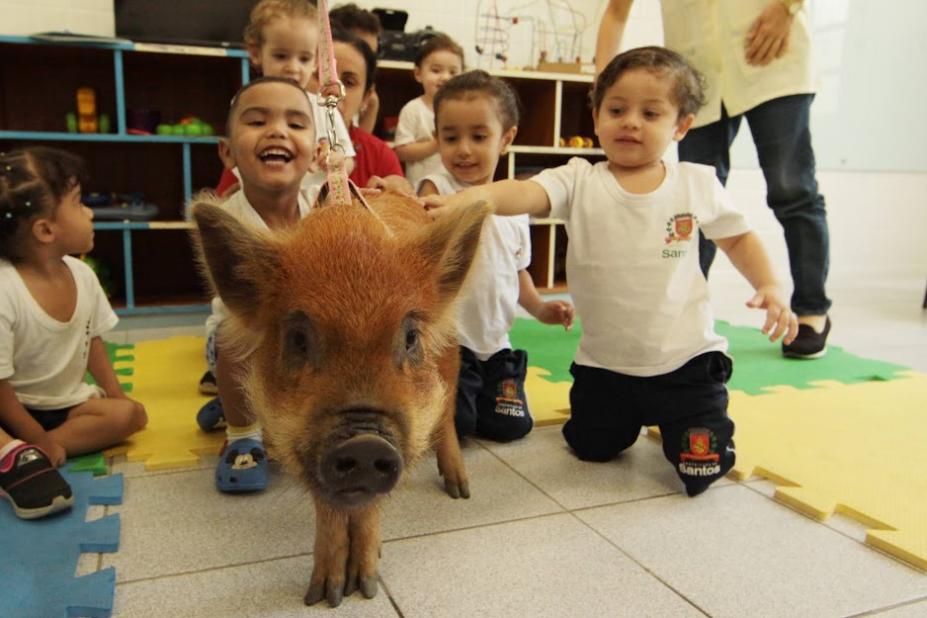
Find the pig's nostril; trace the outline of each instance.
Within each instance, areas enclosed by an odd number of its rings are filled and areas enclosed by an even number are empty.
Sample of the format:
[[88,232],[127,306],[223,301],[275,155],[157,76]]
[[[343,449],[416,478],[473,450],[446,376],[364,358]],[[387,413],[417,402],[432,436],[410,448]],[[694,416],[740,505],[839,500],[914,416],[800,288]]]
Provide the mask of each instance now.
[[352,458],[338,458],[334,466],[336,471],[343,474],[351,472],[357,465],[356,459]]
[[396,460],[384,459],[377,459],[374,464],[375,469],[382,474],[395,474],[398,469],[398,463]]

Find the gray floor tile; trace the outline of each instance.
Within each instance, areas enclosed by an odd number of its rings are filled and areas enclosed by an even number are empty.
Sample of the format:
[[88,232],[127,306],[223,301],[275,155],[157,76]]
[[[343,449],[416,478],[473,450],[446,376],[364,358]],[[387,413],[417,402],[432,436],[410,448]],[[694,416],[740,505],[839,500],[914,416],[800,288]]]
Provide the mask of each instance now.
[[269,490],[256,494],[226,495],[215,490],[212,468],[164,474],[126,478],[124,503],[111,509],[122,514],[122,533],[120,552],[104,556],[104,566],[116,566],[117,581],[122,582],[297,555],[312,551],[314,519],[310,497],[283,474],[272,474]]
[[181,472],[192,470],[214,470],[218,461],[218,454],[212,455],[200,455],[197,464],[194,466],[178,469],[160,470],[147,470],[145,462],[129,462],[124,455],[120,455],[113,457],[109,464],[111,474],[121,473],[127,478],[167,474],[174,474]]
[[[659,442],[644,435],[630,448],[613,461],[606,463],[583,462],[574,456],[562,437],[560,426],[537,427],[524,440],[503,444],[483,442],[486,447],[567,509],[573,509],[680,493],[684,491],[684,487],[670,464],[665,460]],[[726,478],[714,485],[731,484]]]
[[397,490],[384,502],[381,520],[383,539],[389,539],[476,526],[558,512],[562,512],[561,507],[479,445],[471,444],[464,448],[464,457],[470,481],[471,499],[453,499],[445,494],[434,456],[426,458],[410,471]]
[[880,618],[924,618],[927,614],[927,599],[900,606],[893,607],[889,609],[875,611],[863,615],[870,616],[877,616]]
[[400,612],[407,618],[457,616],[530,617],[555,616],[698,616],[702,615],[682,598],[643,570],[594,532],[570,515],[565,514],[385,543],[381,573]]
[[191,618],[226,618],[232,616],[244,617],[283,618],[315,615],[383,618],[397,615],[383,589],[373,600],[364,599],[358,592],[345,600],[337,610],[331,610],[325,603],[306,608],[302,600],[307,588],[312,566],[311,556],[295,557],[202,572],[117,585],[114,612],[118,618],[161,618],[168,616]]
[[750,488],[735,485],[710,491],[695,499],[675,496],[583,511],[577,514],[662,580],[669,584],[711,616],[846,616],[927,595],[927,577],[838,533],[773,502]]

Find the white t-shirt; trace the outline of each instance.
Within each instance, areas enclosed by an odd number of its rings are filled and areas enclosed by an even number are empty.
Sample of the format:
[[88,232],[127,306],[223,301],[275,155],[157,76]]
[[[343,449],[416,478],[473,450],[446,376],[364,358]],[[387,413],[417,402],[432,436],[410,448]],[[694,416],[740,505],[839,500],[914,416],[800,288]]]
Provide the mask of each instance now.
[[751,26],[768,4],[768,0],[715,0],[711,1],[661,0],[665,46],[681,54],[706,78],[706,103],[697,114],[693,127],[700,127],[720,120],[722,100],[729,116],[739,115],[765,102],[784,96],[814,92],[810,37],[804,11],[799,11],[792,23],[787,51],[765,66],[747,64],[744,42]]
[[750,229],[742,215],[735,209],[711,167],[688,163],[666,163],[666,176],[660,187],[648,194],[632,194],[623,189],[609,169],[607,160],[593,165],[583,158],[573,158],[564,166],[543,171],[531,179],[545,188],[551,204],[551,217],[564,219],[569,240],[566,265],[569,289],[584,330],[575,359],[576,363],[636,376],[653,376],[671,372],[701,353],[727,350],[727,340],[715,333],[707,283],[698,265],[698,232],[700,228],[708,238],[725,238],[745,233]]
[[33,297],[14,266],[9,261],[0,259],[0,379],[8,380],[21,404],[30,408],[48,410],[73,407],[101,394],[99,389],[83,381],[87,370],[91,340],[112,329],[118,321],[92,269],[77,258],[66,256],[62,259],[70,270],[76,285],[77,297],[75,309],[69,321],[61,322],[49,316]]
[[[486,360],[498,351],[511,348],[509,333],[515,320],[520,288],[518,272],[528,267],[531,257],[529,216],[506,217],[491,215],[484,225],[479,245],[466,284],[458,297],[458,334],[460,345],[468,348],[481,360]],[[470,186],[459,182],[444,170],[421,179],[419,186],[426,180],[431,181],[441,195],[453,194]]]
[[[434,136],[435,128],[434,111],[426,105],[421,96],[410,101],[401,109],[395,135],[394,146],[400,146],[420,141]],[[413,186],[417,185],[421,179],[428,175],[444,171],[439,152],[418,161],[405,163],[406,177]]]
[[[251,206],[246,197],[243,190],[239,190],[220,205],[244,224],[255,229],[269,230],[269,228],[258,212]],[[221,322],[229,317],[229,311],[218,295],[211,300],[211,313],[206,322],[206,332],[208,336],[215,332]],[[298,198],[298,205],[300,218],[305,217],[310,211],[314,202],[309,200],[301,191]]]

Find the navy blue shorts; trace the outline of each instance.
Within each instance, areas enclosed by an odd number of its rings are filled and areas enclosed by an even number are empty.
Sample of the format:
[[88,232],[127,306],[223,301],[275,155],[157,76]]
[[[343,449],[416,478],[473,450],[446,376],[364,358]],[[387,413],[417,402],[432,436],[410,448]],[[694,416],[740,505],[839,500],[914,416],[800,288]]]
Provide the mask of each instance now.
[[580,459],[591,461],[608,461],[635,443],[643,426],[660,426],[664,455],[670,461],[690,495],[696,495],[730,470],[735,460],[733,437],[735,423],[727,416],[728,398],[726,383],[732,374],[732,361],[721,352],[709,352],[695,357],[679,368],[666,374],[649,377],[630,376],[599,368],[573,364],[571,370],[574,380],[570,393],[571,417],[562,430],[565,439]]
[[480,361],[470,349],[460,346],[460,366],[456,399],[455,426],[459,437],[475,434],[480,437],[503,442],[522,438],[531,430],[533,423],[528,406],[524,388],[527,366],[527,353],[523,350],[502,349],[485,361]]

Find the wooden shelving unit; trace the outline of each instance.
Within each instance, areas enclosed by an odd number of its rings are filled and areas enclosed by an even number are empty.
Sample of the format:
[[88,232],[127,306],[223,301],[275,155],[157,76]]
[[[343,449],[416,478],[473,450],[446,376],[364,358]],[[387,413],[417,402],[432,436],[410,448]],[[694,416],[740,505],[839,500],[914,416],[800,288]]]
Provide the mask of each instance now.
[[[222,131],[231,95],[250,78],[248,62],[245,51],[219,48],[130,43],[49,43],[28,37],[0,36],[0,148],[8,149],[30,143],[49,143],[84,156],[89,168],[90,182],[85,192],[120,193],[140,192],[160,210],[154,220],[145,222],[96,221],[93,227],[99,231],[92,256],[108,267],[117,314],[166,313],[208,309],[208,295],[195,268],[184,215],[185,205],[196,188],[215,186],[222,169],[216,153],[218,137],[134,135],[127,132],[127,111],[143,109],[159,110],[163,122],[175,122],[185,115],[195,115]],[[111,133],[68,133],[65,115],[76,110],[75,90],[86,85],[96,90],[97,110],[111,117]]]
[[[154,220],[143,222],[96,221],[93,226],[99,231],[92,256],[109,268],[113,304],[119,314],[165,313],[208,310],[208,294],[194,264],[184,212],[186,203],[198,188],[215,186],[222,170],[216,151],[218,137],[134,135],[127,132],[127,111],[142,109],[159,110],[163,122],[175,122],[185,115],[196,115],[222,131],[231,95],[250,78],[246,52],[233,49],[133,43],[52,43],[19,36],[0,36],[0,150],[31,143],[53,143],[85,157],[91,177],[87,192],[118,193],[140,192],[160,209]],[[515,146],[500,163],[496,178],[510,178],[564,163],[573,156],[603,159],[600,149],[559,148],[560,136],[593,136],[592,122],[586,98],[592,79],[589,75],[511,71],[491,71],[514,85],[525,107]],[[548,219],[532,222],[533,260],[529,270],[541,290],[559,290],[565,287],[564,261],[566,238],[562,222]],[[412,75],[412,62],[381,61],[377,83],[381,104],[381,119],[398,114],[403,104],[421,93]],[[76,110],[75,90],[88,85],[97,93],[97,109],[111,117],[112,133],[67,133],[65,114]]]

